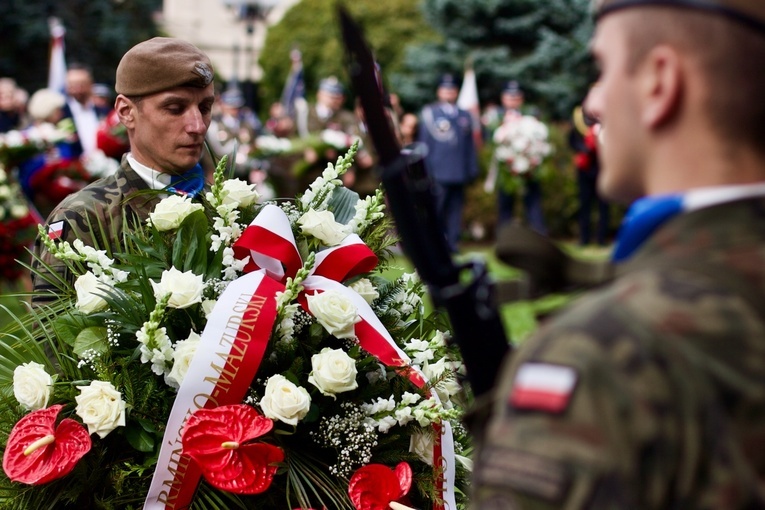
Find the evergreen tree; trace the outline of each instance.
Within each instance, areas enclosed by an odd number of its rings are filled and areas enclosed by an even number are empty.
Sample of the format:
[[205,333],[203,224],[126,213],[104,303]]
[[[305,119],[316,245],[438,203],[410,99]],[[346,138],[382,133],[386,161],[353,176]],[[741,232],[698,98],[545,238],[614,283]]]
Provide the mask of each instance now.
[[438,77],[446,71],[461,76],[466,58],[472,59],[482,102],[497,101],[504,83],[512,78],[522,83],[529,103],[537,105],[543,113],[554,118],[567,118],[575,105],[581,101],[595,75],[588,51],[593,25],[589,12],[589,0],[424,0],[422,6],[426,21],[444,37],[443,41],[410,47],[406,55],[406,72],[394,77],[394,85],[408,105],[417,105],[432,100]]

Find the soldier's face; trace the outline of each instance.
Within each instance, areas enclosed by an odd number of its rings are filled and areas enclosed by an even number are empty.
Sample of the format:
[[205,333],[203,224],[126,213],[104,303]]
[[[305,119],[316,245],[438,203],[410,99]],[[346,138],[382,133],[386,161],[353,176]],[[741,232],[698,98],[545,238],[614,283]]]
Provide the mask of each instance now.
[[598,187],[603,196],[611,200],[628,203],[644,194],[643,170],[645,158],[645,138],[640,126],[639,73],[628,68],[629,57],[623,13],[612,13],[598,23],[592,45],[592,51],[601,73],[597,86],[588,95],[586,109],[601,122],[603,133],[599,156],[601,168],[598,178]]
[[130,133],[131,151],[134,157],[141,163],[160,172],[174,174],[183,173],[197,164],[202,155],[205,136],[211,121],[212,106],[214,101],[213,84],[203,89],[186,87],[180,87],[145,97],[137,105],[133,104],[125,113],[119,108],[120,117]]

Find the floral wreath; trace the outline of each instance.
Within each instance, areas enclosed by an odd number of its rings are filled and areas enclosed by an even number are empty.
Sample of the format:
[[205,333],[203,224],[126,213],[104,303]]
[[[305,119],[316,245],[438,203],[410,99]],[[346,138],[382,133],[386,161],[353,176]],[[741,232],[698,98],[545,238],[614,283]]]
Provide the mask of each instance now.
[[61,296],[55,303],[37,309],[0,334],[0,379],[14,394],[0,400],[4,475],[0,483],[10,509],[47,507],[160,508],[320,508],[355,509],[464,507],[470,450],[467,434],[459,421],[468,399],[459,382],[462,366],[443,317],[424,313],[422,284],[413,273],[389,278],[389,249],[394,243],[381,191],[364,199],[342,186],[339,177],[351,166],[356,144],[294,201],[260,203],[253,184],[224,178],[226,157],[218,165],[211,190],[200,204],[180,195],[168,195],[125,239],[124,253],[112,253],[81,243],[54,242],[39,229],[47,248],[77,276],[73,284],[57,281]]

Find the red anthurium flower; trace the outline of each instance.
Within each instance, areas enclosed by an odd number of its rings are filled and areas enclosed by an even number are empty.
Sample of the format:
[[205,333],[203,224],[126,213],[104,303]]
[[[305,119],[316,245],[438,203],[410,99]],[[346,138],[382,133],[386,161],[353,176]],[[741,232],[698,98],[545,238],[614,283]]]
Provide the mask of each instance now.
[[75,420],[65,418],[55,427],[56,418],[63,405],[54,405],[48,408],[35,411],[25,416],[14,426],[9,437],[3,457],[3,468],[8,478],[14,481],[34,485],[40,485],[64,476],[70,472],[76,464],[91,448],[91,439],[86,429]]
[[389,510],[391,503],[403,498],[409,491],[412,481],[412,474],[411,467],[405,462],[400,462],[394,470],[382,464],[369,464],[358,469],[351,478],[348,489],[349,495],[354,505],[357,510]]
[[261,415],[252,407],[240,404],[236,405],[221,406],[213,409],[199,409],[189,417],[182,434],[183,451],[195,460],[202,470],[203,474],[210,484],[219,489],[240,494],[256,494],[264,492],[270,485],[277,469],[276,463],[284,461],[284,453],[279,447],[263,443],[251,444],[244,444],[267,433],[273,428],[273,421]]

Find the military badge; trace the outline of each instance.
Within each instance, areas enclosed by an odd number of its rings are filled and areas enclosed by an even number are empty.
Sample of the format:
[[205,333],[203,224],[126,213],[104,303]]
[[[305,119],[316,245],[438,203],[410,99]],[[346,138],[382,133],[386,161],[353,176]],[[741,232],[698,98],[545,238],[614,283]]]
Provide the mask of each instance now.
[[204,62],[197,62],[194,67],[194,72],[204,79],[205,85],[207,85],[212,82],[213,78],[213,73],[209,65]]

